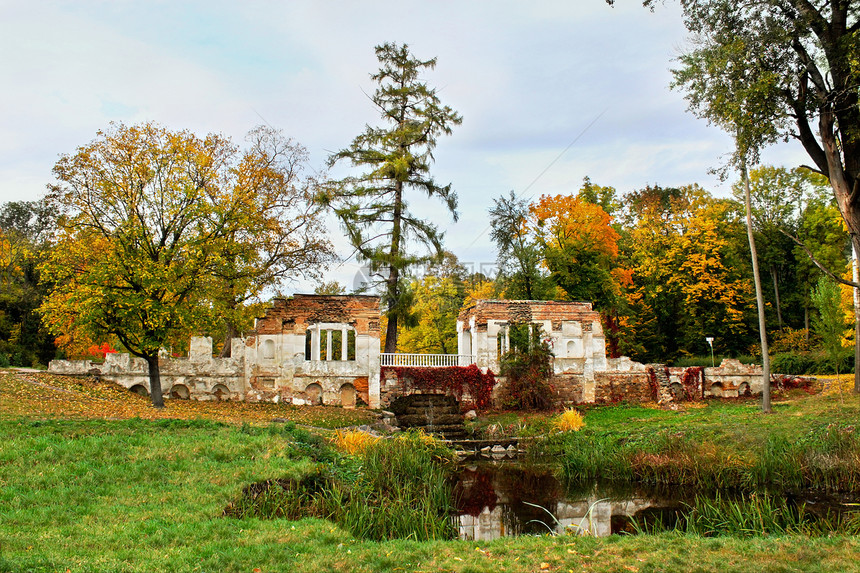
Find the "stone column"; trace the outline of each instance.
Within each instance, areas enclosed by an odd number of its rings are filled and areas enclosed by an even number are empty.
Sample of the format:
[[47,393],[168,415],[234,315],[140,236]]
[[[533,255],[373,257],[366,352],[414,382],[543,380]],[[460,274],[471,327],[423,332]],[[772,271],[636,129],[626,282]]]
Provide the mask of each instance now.
[[319,361],[320,359],[321,350],[320,331],[318,327],[315,326],[311,328],[311,360],[315,361]]

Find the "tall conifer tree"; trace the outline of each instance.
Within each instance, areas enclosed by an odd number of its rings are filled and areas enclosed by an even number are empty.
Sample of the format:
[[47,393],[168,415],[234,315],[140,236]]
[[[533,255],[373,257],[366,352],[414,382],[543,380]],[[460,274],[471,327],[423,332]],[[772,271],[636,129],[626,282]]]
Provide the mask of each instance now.
[[[438,135],[450,135],[453,126],[462,123],[462,117],[450,107],[442,105],[434,88],[429,87],[420,76],[423,71],[435,67],[436,59],[420,60],[411,55],[407,45],[387,43],[375,48],[381,69],[370,77],[379,85],[371,99],[378,109],[385,125],[381,127],[366,126],[365,130],[353,140],[350,146],[332,155],[329,160],[330,166],[347,159],[352,166],[367,169],[363,174],[343,179],[330,187],[325,198],[340,220],[360,259],[369,263],[371,271],[383,286],[388,318],[384,352],[396,352],[398,323],[410,318],[410,296],[405,296],[404,271],[411,265],[422,263],[442,255],[442,234],[435,225],[418,217],[409,210],[406,193],[410,188],[441,199],[456,221],[457,197],[450,184],[439,186],[429,174]],[[424,252],[413,252],[408,249],[410,242],[425,246]]]

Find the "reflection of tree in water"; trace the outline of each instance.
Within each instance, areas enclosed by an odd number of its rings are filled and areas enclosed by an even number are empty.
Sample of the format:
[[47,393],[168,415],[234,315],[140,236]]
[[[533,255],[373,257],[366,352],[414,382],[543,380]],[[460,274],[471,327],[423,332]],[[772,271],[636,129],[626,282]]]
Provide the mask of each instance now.
[[493,484],[493,473],[484,468],[477,469],[465,469],[456,475],[457,480],[454,489],[455,507],[459,515],[470,515],[476,518],[486,508],[491,511],[496,508],[497,497]]
[[541,534],[555,529],[557,523],[550,514],[555,515],[562,490],[561,484],[550,470],[539,470],[519,468],[507,468],[506,471],[496,472],[495,487],[501,499],[506,502],[501,511],[502,522],[508,534]]

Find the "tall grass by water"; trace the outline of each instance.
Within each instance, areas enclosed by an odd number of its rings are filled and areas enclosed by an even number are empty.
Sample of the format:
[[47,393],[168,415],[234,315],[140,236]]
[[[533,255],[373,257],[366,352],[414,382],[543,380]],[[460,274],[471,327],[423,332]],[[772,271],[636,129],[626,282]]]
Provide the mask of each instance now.
[[810,511],[804,502],[796,502],[781,495],[753,494],[730,497],[717,493],[711,496],[699,495],[670,521],[658,519],[648,522],[643,521],[634,524],[638,532],[654,534],[668,531],[706,537],[724,536],[747,537],[770,535],[799,535],[811,537],[839,534],[846,535],[860,535],[860,513],[827,511],[819,512]]
[[[674,417],[671,424],[663,424],[661,412],[650,414],[643,408],[636,412],[646,415],[636,419],[640,426],[633,429],[627,420],[613,428],[610,420],[600,420],[598,416],[586,416],[586,427],[578,432],[554,436],[543,448],[560,454],[563,474],[569,480],[622,480],[655,484],[681,484],[712,488],[737,488],[749,490],[765,486],[823,489],[835,491],[853,491],[860,487],[860,434],[855,426],[840,419],[821,424],[799,419],[790,420],[796,427],[778,425],[785,420],[770,418],[772,428],[760,423],[747,424],[743,418],[726,418],[726,423],[720,424],[719,411],[749,407],[713,405],[715,412]],[[692,416],[710,416],[706,424],[698,423]]]
[[317,467],[313,472],[298,479],[280,478],[252,484],[244,489],[241,496],[228,505],[224,515],[241,518],[251,517],[299,519],[305,517],[318,517],[330,519],[349,531],[358,538],[371,540],[400,539],[428,540],[453,538],[456,533],[451,517],[452,491],[444,464],[450,453],[440,442],[419,433],[409,433],[393,438],[366,442],[356,456],[335,456],[330,463]]

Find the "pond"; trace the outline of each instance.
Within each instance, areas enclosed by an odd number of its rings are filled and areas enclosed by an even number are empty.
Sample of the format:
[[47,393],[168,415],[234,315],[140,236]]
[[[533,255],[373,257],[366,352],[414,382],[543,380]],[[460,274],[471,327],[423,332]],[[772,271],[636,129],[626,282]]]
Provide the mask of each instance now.
[[[698,493],[695,489],[663,487],[659,488],[615,483],[566,484],[558,479],[551,464],[526,464],[510,461],[498,462],[479,462],[463,465],[456,474],[455,495],[459,538],[484,541],[511,535],[561,533],[606,536],[613,534],[634,534],[638,531],[634,523],[646,526],[658,523],[671,527],[688,512]],[[803,506],[809,515],[841,514],[859,510],[856,497],[826,496],[810,492],[789,493],[771,493],[782,501],[789,498],[793,508]]]

